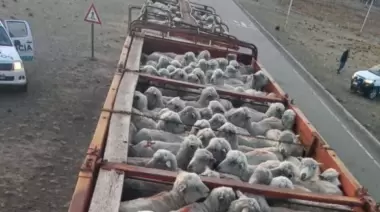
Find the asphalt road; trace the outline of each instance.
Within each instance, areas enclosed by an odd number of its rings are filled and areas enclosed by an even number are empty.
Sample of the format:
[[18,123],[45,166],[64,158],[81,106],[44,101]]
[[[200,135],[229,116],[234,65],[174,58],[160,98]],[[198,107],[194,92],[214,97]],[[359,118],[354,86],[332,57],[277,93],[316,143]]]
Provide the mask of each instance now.
[[290,96],[295,99],[297,106],[304,112],[306,116],[324,138],[336,152],[346,166],[363,186],[369,189],[370,194],[378,201],[380,200],[380,183],[377,179],[380,175],[380,148],[379,144],[375,142],[355,125],[333,101],[329,99],[327,94],[312,82],[289,57],[285,56],[284,52],[261,32],[258,27],[251,20],[232,0],[202,0],[200,3],[213,6],[226,24],[229,26],[231,34],[243,40],[253,43],[258,47],[259,53],[259,61]]

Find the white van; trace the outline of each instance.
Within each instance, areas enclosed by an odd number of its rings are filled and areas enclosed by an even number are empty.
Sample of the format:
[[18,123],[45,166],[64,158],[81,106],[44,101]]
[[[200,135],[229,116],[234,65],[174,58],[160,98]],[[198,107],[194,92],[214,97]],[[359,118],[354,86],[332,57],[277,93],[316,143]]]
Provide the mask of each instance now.
[[19,87],[22,91],[27,92],[27,77],[26,72],[24,68],[23,61],[29,61],[33,60],[34,54],[33,38],[29,24],[23,20],[0,20],[0,86],[5,85],[15,86]]

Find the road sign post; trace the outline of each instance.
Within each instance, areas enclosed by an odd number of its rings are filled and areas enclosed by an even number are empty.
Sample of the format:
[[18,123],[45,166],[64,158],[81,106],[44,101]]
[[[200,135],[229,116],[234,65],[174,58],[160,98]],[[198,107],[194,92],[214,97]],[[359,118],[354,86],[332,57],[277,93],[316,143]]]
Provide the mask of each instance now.
[[86,13],[84,21],[91,23],[91,60],[95,60],[94,51],[94,24],[98,24],[101,25],[101,21],[99,16],[93,3],[92,3],[88,10],[87,15]]

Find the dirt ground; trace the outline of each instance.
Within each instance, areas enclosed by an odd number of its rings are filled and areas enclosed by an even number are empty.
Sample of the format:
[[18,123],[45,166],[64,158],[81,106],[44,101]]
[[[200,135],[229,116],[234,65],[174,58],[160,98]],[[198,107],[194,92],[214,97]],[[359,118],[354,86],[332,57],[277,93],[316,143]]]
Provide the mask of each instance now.
[[[306,69],[320,81],[326,88],[331,93],[365,126],[380,140],[380,122],[378,121],[380,117],[380,107],[379,100],[373,101],[367,99],[357,94],[353,94],[349,92],[349,87],[352,74],[358,70],[368,68],[379,63],[380,47],[379,43],[380,25],[380,8],[372,7],[371,12],[362,33],[359,32],[368,8],[358,0],[321,0],[317,1],[309,0],[294,0],[291,12],[286,28],[284,27],[286,14],[288,9],[289,0],[267,0],[263,1],[243,0],[237,0],[304,65]],[[351,55],[342,74],[337,76],[338,61],[342,53],[347,48],[351,48]],[[275,26],[280,26],[280,31],[275,30]]]
[[46,212],[50,211],[59,212],[67,211],[77,178],[77,174],[96,125],[101,107],[103,103],[120,55],[121,46],[126,36],[126,27],[128,3],[140,3],[136,1],[113,0],[111,5],[108,1],[94,1],[103,24],[95,27],[95,54],[97,61],[93,62],[88,59],[90,55],[90,24],[83,21],[85,13],[92,1],[80,0],[36,0],[32,1],[24,0],[1,0],[0,5],[0,12],[3,19],[11,18],[27,20],[30,24],[34,38],[35,54],[35,61],[25,64],[28,72],[29,90],[27,94],[1,90],[0,95],[0,212],[18,212],[22,211],[37,212]]

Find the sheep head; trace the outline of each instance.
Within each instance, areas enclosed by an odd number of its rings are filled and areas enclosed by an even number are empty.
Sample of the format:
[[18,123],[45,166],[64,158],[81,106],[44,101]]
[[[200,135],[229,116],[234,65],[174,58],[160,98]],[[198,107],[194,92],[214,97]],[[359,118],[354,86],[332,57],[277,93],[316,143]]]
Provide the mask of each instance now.
[[226,211],[229,207],[232,201],[236,200],[236,196],[234,191],[232,188],[228,187],[222,187],[224,186],[220,187],[219,187],[212,190],[210,194],[207,198],[204,203],[209,206],[213,206],[211,207],[216,211]]
[[170,73],[170,78],[175,80],[184,81],[188,81],[188,76],[187,74],[183,69],[177,68],[174,72]]
[[312,158],[303,158],[301,159],[300,172],[300,178],[302,181],[313,180],[318,180],[318,178],[320,174],[320,170],[319,166],[323,164],[317,162],[317,161]]
[[200,130],[204,128],[210,128],[210,124],[209,124],[208,120],[202,119],[201,120],[197,120],[194,124],[190,132],[190,134],[192,134],[196,135],[199,131]]
[[292,109],[288,109],[286,110],[285,110],[283,114],[281,119],[285,129],[292,130],[295,122],[296,114]]
[[194,154],[194,155],[189,164],[187,168],[188,171],[198,173],[196,174],[200,174],[205,171],[206,167],[213,167],[216,161],[213,157],[212,153],[210,152],[206,149],[197,149]]
[[197,134],[196,134],[199,139],[201,140],[203,145],[206,146],[207,146],[212,138],[216,137],[216,136],[211,128],[203,128],[205,129],[200,129]]
[[227,120],[222,114],[217,113],[212,116],[212,117],[209,121],[210,125],[213,130],[215,130],[219,128],[228,121]]
[[216,163],[218,164],[219,163],[225,159],[227,154],[231,149],[231,147],[229,143],[224,138],[220,138],[216,137],[214,138],[212,138],[206,148],[206,149],[212,153],[214,158],[216,159]]
[[204,50],[200,52],[198,56],[198,60],[199,60],[203,59],[207,61],[210,60],[211,56],[210,52],[208,50]]
[[286,177],[282,176],[278,176],[278,177],[273,178],[271,182],[270,181],[270,186],[278,188],[283,188],[294,189],[294,186],[291,180]]
[[138,91],[136,91],[134,92],[133,103],[133,107],[141,111],[146,110],[148,107],[148,101],[146,96],[142,93]]
[[181,171],[177,176],[177,177],[173,185],[173,189],[172,190],[174,191],[184,199],[186,204],[190,204],[200,199],[204,198],[208,196],[210,191],[206,185],[205,185],[197,174]]
[[227,212],[260,212],[262,211],[260,206],[256,199],[247,197],[243,193],[238,190],[237,189],[236,194],[238,197],[238,199],[233,201],[230,205],[230,206]]
[[202,90],[199,100],[197,101],[203,105],[201,106],[207,107],[210,101],[214,100],[218,100],[219,98],[219,96],[215,88],[210,86],[207,87]]
[[258,184],[269,185],[271,182],[273,177],[271,172],[269,169],[262,167],[258,166],[254,171],[252,175],[249,180],[249,183],[252,184]]
[[166,111],[160,115],[160,119],[157,124],[157,129],[162,130],[173,133],[177,134],[182,133],[185,131],[185,127],[182,122],[178,113],[171,111]]
[[157,88],[153,86],[152,86],[148,88],[144,93],[147,99],[147,107],[150,111],[151,110],[157,107],[162,106],[162,95],[161,91]]
[[146,167],[150,168],[154,168],[172,171],[176,171],[177,167],[177,162],[176,157],[174,154],[167,150],[163,149],[158,149],[153,155],[153,156],[146,165]]
[[237,150],[230,150],[227,154],[225,158],[218,166],[216,170],[224,173],[231,174],[236,176],[241,177],[247,172],[248,166],[247,157],[241,152]]
[[190,125],[192,126],[196,121],[200,119],[200,115],[199,113],[194,107],[190,106],[186,106],[184,109],[179,112],[180,117],[183,124],[190,126]]
[[168,109],[169,109],[175,112],[178,112],[184,109],[186,105],[185,106],[185,102],[178,97],[175,97],[173,98],[169,101],[168,101],[166,105]]

